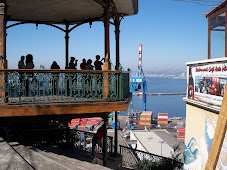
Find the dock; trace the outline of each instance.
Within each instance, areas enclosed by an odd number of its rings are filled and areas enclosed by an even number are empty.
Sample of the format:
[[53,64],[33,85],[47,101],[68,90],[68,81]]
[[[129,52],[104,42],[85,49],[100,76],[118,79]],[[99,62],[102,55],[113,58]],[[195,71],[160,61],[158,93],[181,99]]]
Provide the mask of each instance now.
[[[186,92],[182,92],[180,93],[146,93],[146,95],[186,95]],[[134,93],[134,96],[141,96],[144,94],[142,93]]]

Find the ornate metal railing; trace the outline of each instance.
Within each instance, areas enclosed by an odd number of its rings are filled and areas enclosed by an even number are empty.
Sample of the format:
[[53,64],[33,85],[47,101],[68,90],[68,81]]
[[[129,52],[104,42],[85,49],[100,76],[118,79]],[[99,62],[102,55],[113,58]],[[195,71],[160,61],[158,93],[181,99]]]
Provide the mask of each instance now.
[[176,161],[172,159],[168,158],[153,154],[139,150],[135,149],[120,145],[120,153],[122,156],[122,167],[132,169],[134,169],[137,164],[141,161],[146,159],[147,160],[153,161],[155,162],[161,160],[163,160],[173,165],[175,164],[179,165],[183,167],[183,163]]
[[[71,139],[74,141],[70,141],[75,145],[75,147],[79,148],[88,152],[92,152],[92,139],[95,134],[95,133],[83,131],[76,130],[72,130],[73,132]],[[113,153],[113,137],[109,136],[107,136],[107,153],[110,155],[114,154]],[[96,153],[102,153],[102,148],[98,145],[96,145],[95,149]]]
[[59,102],[64,103],[71,102],[102,101],[121,101],[125,99],[129,96],[129,73],[123,73],[119,71],[113,71],[71,70],[26,70],[28,69],[20,70],[22,69],[14,70],[7,69],[3,70],[0,70],[0,104],[6,103],[11,104],[41,103],[52,103]]

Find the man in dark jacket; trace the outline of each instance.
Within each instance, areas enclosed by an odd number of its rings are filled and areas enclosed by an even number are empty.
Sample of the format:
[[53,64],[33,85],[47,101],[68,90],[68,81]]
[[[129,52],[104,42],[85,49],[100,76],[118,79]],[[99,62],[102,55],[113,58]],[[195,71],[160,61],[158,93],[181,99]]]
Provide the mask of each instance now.
[[104,127],[104,123],[98,130],[97,133],[93,136],[92,141],[92,157],[95,158],[95,147],[97,143],[103,150],[103,143],[101,142],[103,138]]

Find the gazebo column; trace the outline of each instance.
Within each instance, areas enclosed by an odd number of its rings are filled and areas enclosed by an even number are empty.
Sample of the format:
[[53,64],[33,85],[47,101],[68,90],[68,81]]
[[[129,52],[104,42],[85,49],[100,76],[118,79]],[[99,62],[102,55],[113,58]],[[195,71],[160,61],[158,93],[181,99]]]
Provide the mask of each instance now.
[[[119,70],[120,61],[119,58],[119,44],[120,28],[119,30],[120,24],[119,19],[119,15],[117,14],[115,18],[115,33],[116,49],[116,68],[114,69]],[[117,126],[118,122],[118,112],[115,112],[115,129],[114,144],[114,155],[116,156],[118,152],[118,130]],[[119,90],[119,83],[117,85]]]
[[65,62],[65,68],[67,69],[68,68],[69,60],[69,37],[70,39],[69,34],[69,24],[68,23],[64,24],[66,25],[65,34],[65,58],[66,62],[65,60],[66,64]]
[[4,3],[0,3],[0,69],[7,69],[6,52],[6,21],[7,23],[6,18],[6,12],[5,5]]
[[103,166],[107,166],[107,127],[108,115],[104,117],[103,116],[104,123],[104,127],[103,132],[104,130],[103,135],[103,150],[102,148],[103,156]]
[[[111,70],[111,66],[109,61],[110,57],[110,38],[109,34],[110,20],[110,13],[109,9],[110,5],[110,0],[106,0],[106,7],[104,9],[104,21],[105,37],[105,55],[104,66],[103,66],[105,71]],[[107,98],[108,96],[108,84],[109,78],[108,73],[105,73],[104,76],[104,98]]]
[[[7,69],[6,51],[6,21],[7,23],[6,16],[6,10],[5,5],[4,3],[0,3],[0,69]],[[7,102],[6,98],[7,94],[5,94],[4,89],[4,83],[7,78],[4,74],[0,74],[0,97],[1,95],[0,100],[3,102]]]

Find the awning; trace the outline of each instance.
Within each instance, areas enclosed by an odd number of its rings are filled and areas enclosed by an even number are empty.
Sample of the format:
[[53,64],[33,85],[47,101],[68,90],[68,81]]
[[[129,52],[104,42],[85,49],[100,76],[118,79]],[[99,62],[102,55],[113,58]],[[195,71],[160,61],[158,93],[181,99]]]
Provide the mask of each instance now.
[[[77,24],[85,20],[93,19],[98,20],[102,20],[104,11],[102,6],[97,1],[103,2],[101,0],[7,0],[6,6],[8,6],[7,11],[7,20],[10,21],[38,22],[52,24],[64,24],[67,22],[70,24]],[[138,0],[112,0],[111,6],[115,5],[117,9],[119,14],[123,16],[135,15],[138,11]],[[110,8],[110,12],[113,13],[113,8]]]

